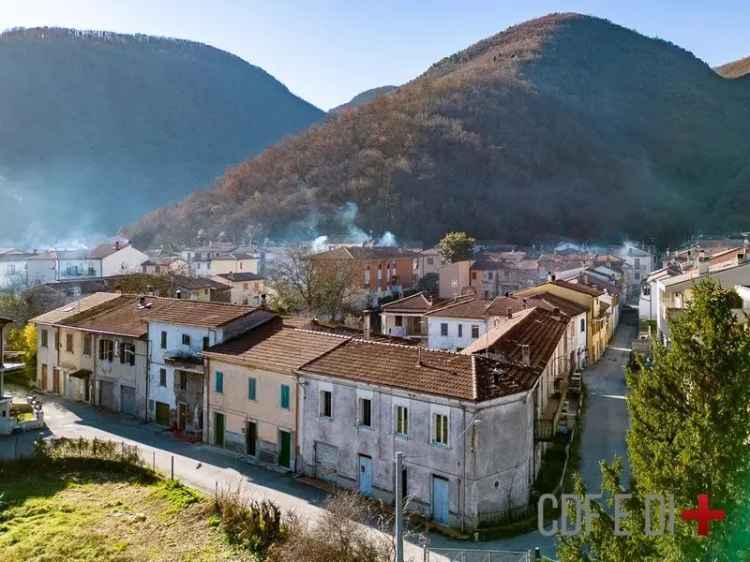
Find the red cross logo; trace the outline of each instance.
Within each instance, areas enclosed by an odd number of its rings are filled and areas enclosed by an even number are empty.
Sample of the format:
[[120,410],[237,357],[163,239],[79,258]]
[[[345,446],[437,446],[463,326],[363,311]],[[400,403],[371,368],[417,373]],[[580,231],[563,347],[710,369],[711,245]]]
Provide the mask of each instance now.
[[705,494],[698,495],[698,506],[696,509],[683,511],[681,515],[683,520],[688,521],[698,521],[698,534],[701,536],[707,536],[710,531],[710,523],[713,521],[721,521],[725,519],[725,510],[713,510],[709,508],[709,497]]

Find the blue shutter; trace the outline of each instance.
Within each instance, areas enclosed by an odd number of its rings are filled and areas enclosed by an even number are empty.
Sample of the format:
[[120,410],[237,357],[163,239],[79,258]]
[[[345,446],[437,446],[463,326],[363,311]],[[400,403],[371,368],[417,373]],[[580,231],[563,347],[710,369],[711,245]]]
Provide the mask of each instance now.
[[248,379],[248,399],[253,401],[256,400],[256,379],[252,377]]
[[215,377],[216,375],[215,384],[215,391],[218,393],[223,393],[223,373],[219,371],[217,371]]
[[281,408],[286,409],[290,409],[290,394],[289,390],[290,390],[288,385],[281,385]]

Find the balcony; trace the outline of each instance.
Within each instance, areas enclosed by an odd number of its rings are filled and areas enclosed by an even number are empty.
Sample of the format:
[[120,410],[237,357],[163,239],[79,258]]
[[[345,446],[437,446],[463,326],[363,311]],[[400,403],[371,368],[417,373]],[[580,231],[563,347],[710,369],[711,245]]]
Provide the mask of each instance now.
[[540,418],[535,420],[534,429],[534,437],[536,441],[545,442],[553,441],[556,434],[563,428],[568,427],[568,413],[569,403],[568,399],[569,389],[569,380],[567,375],[556,378],[554,382],[554,392],[548,399]]

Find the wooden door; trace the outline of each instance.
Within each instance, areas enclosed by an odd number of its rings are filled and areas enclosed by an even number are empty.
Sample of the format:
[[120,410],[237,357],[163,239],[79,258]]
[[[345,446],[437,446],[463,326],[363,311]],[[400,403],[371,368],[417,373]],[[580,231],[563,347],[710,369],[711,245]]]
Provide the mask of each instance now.
[[290,468],[291,456],[291,433],[284,431],[280,431],[279,434],[280,444],[279,461],[279,465],[283,467]]
[[42,386],[41,390],[43,391],[47,391],[48,389],[48,368],[46,364],[43,364],[41,368],[41,373],[42,379],[41,386]]
[[215,423],[214,428],[214,444],[219,447],[224,447],[225,441],[224,437],[225,435],[225,419],[224,414],[220,413],[215,413],[214,418]]
[[170,424],[170,409],[168,404],[160,402],[156,402],[155,406],[156,412],[156,423],[160,425],[169,426]]
[[60,372],[58,368],[53,368],[53,392],[57,393],[58,395],[60,392]]
[[257,450],[257,424],[254,422],[247,422],[246,433],[246,451],[248,455],[252,456],[256,456]]
[[[184,431],[186,427],[187,423],[187,419],[188,415],[187,406],[185,403],[178,403],[178,428],[180,431]],[[182,376],[186,376],[183,373]]]

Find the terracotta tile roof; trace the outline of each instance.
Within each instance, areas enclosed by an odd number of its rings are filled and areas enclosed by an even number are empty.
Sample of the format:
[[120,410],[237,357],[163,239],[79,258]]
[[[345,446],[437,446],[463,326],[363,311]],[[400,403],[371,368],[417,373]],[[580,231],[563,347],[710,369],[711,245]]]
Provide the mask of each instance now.
[[529,345],[531,367],[541,372],[552,358],[552,354],[565,333],[570,318],[539,308],[534,308],[508,329],[501,325],[490,330],[487,334],[473,343],[471,349],[467,348],[464,352],[478,352],[488,348],[492,353],[501,355],[505,360],[516,363],[520,363],[522,359],[522,345]]
[[487,310],[493,301],[486,300],[473,297],[469,298],[458,298],[456,302],[451,302],[435,307],[424,315],[424,316],[442,318],[461,318],[482,319],[487,317]]
[[396,247],[368,246],[346,246],[313,255],[313,259],[386,259],[409,258],[415,258],[419,255],[414,252]]
[[556,280],[551,282],[560,287],[567,288],[573,290],[595,297],[601,296],[603,292],[595,288],[579,283],[573,283],[566,281],[560,280]]
[[224,290],[229,288],[226,284],[204,277],[193,277],[170,272],[169,275],[173,282],[175,289],[179,288],[188,290],[207,289]]
[[516,393],[530,389],[540,374],[536,370],[516,364],[475,356],[390,344],[386,344],[362,340],[350,340],[301,367],[302,372],[397,388],[422,393],[478,402]]
[[243,282],[263,280],[266,278],[264,276],[249,272],[240,272],[238,273],[227,273],[217,275],[231,282]]
[[120,294],[112,293],[99,292],[89,296],[84,297],[73,303],[70,303],[43,314],[31,319],[30,322],[34,323],[53,324],[86,311],[107,302],[120,297]]
[[413,313],[424,313],[430,310],[433,306],[433,301],[428,298],[422,291],[413,295],[396,300],[383,305],[381,307],[383,312],[394,313],[400,312]]
[[242,335],[210,348],[203,355],[212,359],[225,360],[263,369],[292,374],[304,364],[348,341],[348,337],[324,333],[296,329],[284,325],[282,319],[276,318]]
[[251,314],[257,314],[259,322],[272,316],[269,312],[251,307],[218,303],[156,297],[142,297],[134,295],[117,295],[115,298],[84,311],[70,315],[56,322],[61,325],[91,331],[135,337],[144,337],[148,331],[147,321],[155,321],[209,328],[218,328],[230,322]]
[[586,313],[588,309],[574,302],[550,293],[544,292],[533,295],[526,299],[533,306],[540,306],[551,310],[558,307],[562,313],[571,317]]
[[523,300],[512,297],[497,297],[491,301],[486,310],[486,316],[500,316],[507,315],[508,308],[510,308],[512,313],[514,313],[524,309],[524,305]]
[[88,257],[95,259],[102,259],[111,255],[129,246],[129,243],[121,243],[118,245],[114,242],[106,242],[97,246],[90,251]]

